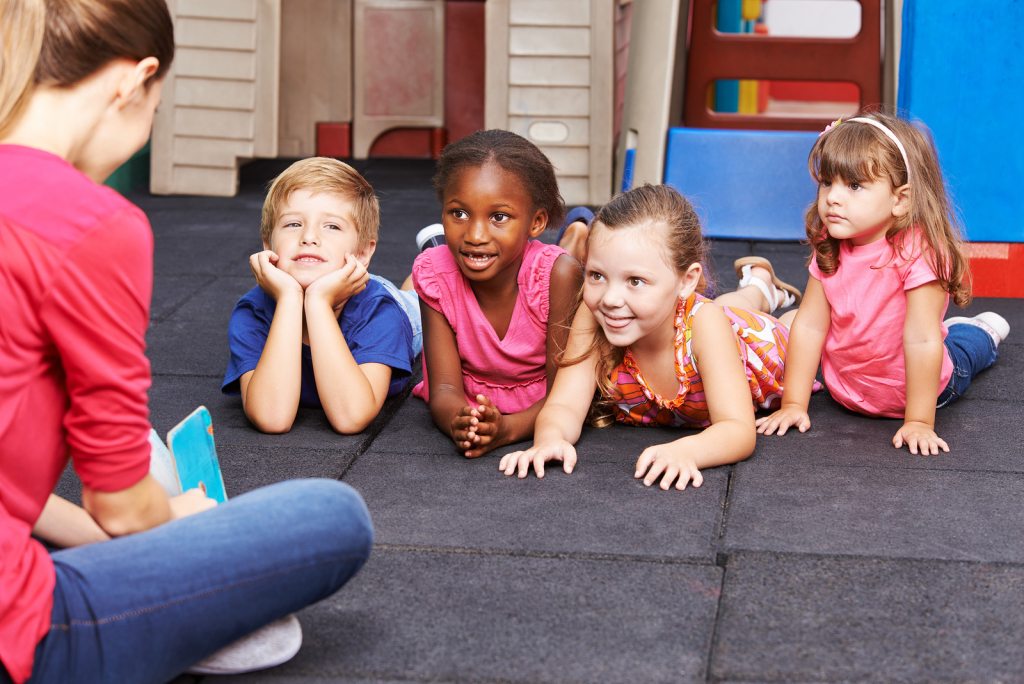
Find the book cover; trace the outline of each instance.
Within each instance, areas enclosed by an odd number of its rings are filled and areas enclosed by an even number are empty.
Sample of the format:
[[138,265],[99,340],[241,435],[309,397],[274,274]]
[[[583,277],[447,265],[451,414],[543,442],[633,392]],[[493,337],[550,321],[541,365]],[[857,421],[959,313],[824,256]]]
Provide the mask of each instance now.
[[[198,487],[204,490],[209,497],[221,503],[228,500],[216,452],[211,415],[205,406],[200,406],[168,432],[167,445],[174,472],[177,476],[178,492]],[[156,477],[158,454],[154,448],[151,470]],[[161,471],[167,466],[160,466]]]

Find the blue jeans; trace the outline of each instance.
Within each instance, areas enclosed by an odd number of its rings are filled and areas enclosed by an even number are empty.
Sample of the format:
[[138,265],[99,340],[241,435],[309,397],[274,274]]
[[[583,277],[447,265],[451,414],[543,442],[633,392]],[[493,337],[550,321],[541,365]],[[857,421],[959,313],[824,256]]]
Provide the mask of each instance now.
[[[169,523],[143,533],[52,553],[56,574],[51,629],[37,646],[31,682],[166,682],[206,656],[270,622],[333,594],[358,571],[369,555],[373,535],[368,510],[354,489],[337,481],[323,479],[284,482],[238,496],[212,510]],[[0,681],[11,681],[0,666]]]
[[380,276],[370,274],[371,278],[381,284],[398,303],[410,321],[413,334],[413,355],[419,355],[422,350],[422,327],[421,314],[418,294],[413,290],[400,290],[389,280]]
[[974,378],[982,371],[993,365],[998,357],[997,348],[993,339],[985,330],[970,324],[959,323],[949,326],[945,344],[953,363],[953,373],[947,386],[937,399],[937,408],[941,408],[954,402],[964,394]]

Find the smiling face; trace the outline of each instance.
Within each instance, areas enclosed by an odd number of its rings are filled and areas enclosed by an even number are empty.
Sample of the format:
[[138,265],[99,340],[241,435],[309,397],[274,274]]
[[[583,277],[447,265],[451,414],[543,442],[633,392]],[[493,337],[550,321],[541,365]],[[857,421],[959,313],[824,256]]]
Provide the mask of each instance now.
[[454,175],[444,193],[443,204],[443,223],[446,242],[464,276],[473,283],[510,278],[514,281],[517,276],[528,239],[541,235],[547,224],[547,212],[534,208],[534,201],[518,176],[505,170],[495,163],[487,162],[480,166],[467,167]]
[[668,229],[665,224],[649,222],[611,229],[596,221],[589,237],[583,293],[583,298],[611,344],[617,347],[646,346],[653,349],[671,343],[674,332],[674,319],[678,298],[692,293],[697,288],[702,266],[693,263],[684,274],[679,274],[666,258],[664,245]]
[[849,182],[837,177],[828,182],[823,180],[818,187],[817,209],[824,226],[831,237],[841,240],[850,240],[855,245],[863,245],[882,239],[897,217],[904,215],[909,204],[905,187],[894,191],[885,179],[860,182]]
[[369,241],[367,245],[360,247],[359,232],[353,217],[352,202],[339,195],[327,192],[316,193],[298,188],[288,196],[281,206],[268,241],[264,241],[264,248],[273,250],[279,257],[277,267],[294,277],[304,289],[318,277],[341,268],[348,254],[354,255],[366,266],[375,249],[375,241]]

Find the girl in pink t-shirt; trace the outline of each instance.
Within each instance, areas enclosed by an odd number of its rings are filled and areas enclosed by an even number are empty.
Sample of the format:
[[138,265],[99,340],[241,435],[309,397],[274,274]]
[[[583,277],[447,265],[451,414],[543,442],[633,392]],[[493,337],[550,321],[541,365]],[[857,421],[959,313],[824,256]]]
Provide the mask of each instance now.
[[974,376],[995,362],[997,345],[1009,334],[1007,321],[993,312],[943,321],[950,297],[961,307],[971,302],[967,263],[932,141],[924,128],[882,113],[872,113],[833,123],[820,135],[809,156],[810,175],[818,182],[817,201],[807,211],[807,235],[814,251],[806,293],[793,325],[781,409],[757,421],[760,434],[784,434],[788,428],[809,429],[808,401],[820,358],[825,384],[833,398],[848,409],[873,416],[900,418],[904,421],[891,442],[897,449],[906,444],[912,454],[933,454],[950,449],[934,430],[936,409],[954,401],[966,390]]
[[434,182],[442,207],[445,244],[424,250],[414,262],[412,279],[422,303],[424,381],[414,389],[414,394],[428,401],[434,421],[466,457],[475,458],[499,446],[528,438],[554,372],[556,354],[564,347],[575,297],[583,279],[579,263],[559,247],[534,241],[552,223],[559,224],[565,212],[552,165],[537,147],[517,134],[499,130],[479,131],[444,148]]

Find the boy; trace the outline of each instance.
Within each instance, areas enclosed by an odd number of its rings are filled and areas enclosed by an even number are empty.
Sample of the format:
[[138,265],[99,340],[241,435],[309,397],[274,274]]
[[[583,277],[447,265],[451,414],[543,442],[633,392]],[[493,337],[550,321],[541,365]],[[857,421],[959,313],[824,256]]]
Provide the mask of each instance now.
[[418,303],[412,290],[399,292],[391,283],[369,275],[367,268],[376,246],[379,222],[379,203],[369,183],[351,167],[334,159],[317,157],[296,162],[274,180],[263,205],[261,234],[264,250],[250,256],[250,267],[257,283],[236,305],[228,327],[230,358],[221,391],[230,394],[241,393],[244,413],[260,432],[285,433],[292,427],[299,405],[322,407],[332,428],[343,435],[360,432],[377,416],[386,398],[404,390],[417,352],[415,337],[420,328]]

